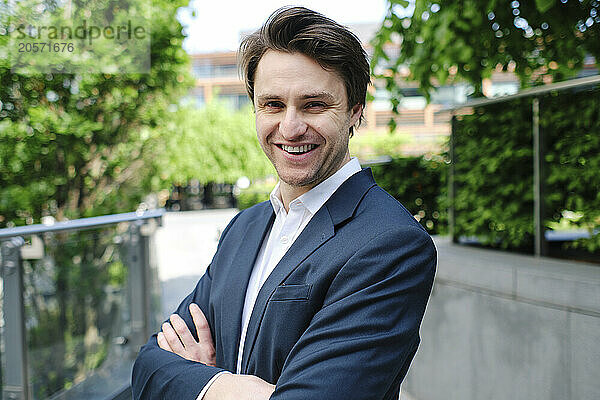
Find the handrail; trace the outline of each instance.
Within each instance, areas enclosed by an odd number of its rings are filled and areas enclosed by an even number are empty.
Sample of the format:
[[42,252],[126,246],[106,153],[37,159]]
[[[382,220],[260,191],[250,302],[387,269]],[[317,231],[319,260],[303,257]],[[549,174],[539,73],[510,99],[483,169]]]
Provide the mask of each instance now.
[[470,100],[465,103],[445,107],[435,112],[437,114],[451,111],[455,113],[464,108],[479,107],[514,100],[520,98],[532,96],[538,96],[556,91],[561,91],[571,89],[582,88],[595,85],[600,84],[600,75],[587,76],[589,77],[573,79],[555,83],[535,87],[522,90],[514,94],[490,98],[478,98]]
[[141,211],[85,218],[69,221],[56,222],[52,225],[40,224],[31,225],[9,228],[0,229],[0,239],[4,239],[16,236],[24,236],[42,233],[69,230],[75,230],[90,229],[106,225],[110,225],[125,222],[129,222],[139,220],[143,220],[162,217],[166,212],[164,208],[145,211]]
[[[49,224],[42,224],[0,229],[0,272],[3,302],[4,336],[3,365],[10,365],[6,370],[0,369],[2,380],[0,387],[0,398],[24,400],[31,400],[33,396],[30,376],[25,318],[23,248],[25,244],[23,237],[52,232],[84,230],[129,222],[128,232],[119,232],[125,251],[120,257],[128,269],[127,286],[127,307],[129,311],[127,326],[120,334],[124,334],[122,342],[127,347],[118,347],[127,352],[137,351],[156,328],[156,320],[152,290],[156,277],[152,267],[152,236],[165,213],[165,209],[150,210],[86,218]],[[100,379],[112,379],[104,371],[93,379],[93,373],[77,385],[63,392],[57,393],[48,399],[60,399],[81,398],[80,391],[89,392],[88,384],[106,386],[107,391],[101,394],[105,400],[122,400],[131,397],[129,385],[125,383],[107,386]],[[128,376],[131,366],[123,364],[124,371],[117,371],[118,376]],[[96,396],[101,393],[97,390],[92,388]]]

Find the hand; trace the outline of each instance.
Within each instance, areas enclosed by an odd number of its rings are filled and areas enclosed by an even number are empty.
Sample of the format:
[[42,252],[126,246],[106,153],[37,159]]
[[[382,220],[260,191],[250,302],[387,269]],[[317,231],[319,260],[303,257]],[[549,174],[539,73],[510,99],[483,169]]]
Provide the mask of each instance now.
[[212,366],[216,366],[215,349],[208,322],[198,305],[191,303],[189,308],[193,321],[197,331],[198,341],[195,340],[183,319],[177,314],[170,315],[170,323],[166,322],[162,325],[162,331],[157,334],[157,342],[160,348],[164,350],[169,351],[189,360],[198,362]]
[[204,395],[203,400],[268,400],[275,390],[275,386],[253,375],[223,374],[216,379]]

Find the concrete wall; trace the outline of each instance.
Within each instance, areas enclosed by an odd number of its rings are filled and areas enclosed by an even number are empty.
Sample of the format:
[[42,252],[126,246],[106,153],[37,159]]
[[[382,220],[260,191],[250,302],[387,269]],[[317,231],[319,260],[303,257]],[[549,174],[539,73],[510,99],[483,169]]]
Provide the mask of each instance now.
[[536,258],[453,245],[447,240],[437,238],[436,242],[439,254],[438,271],[434,288],[421,330],[422,341],[402,389],[418,400],[520,400],[600,400],[600,265],[595,265]]

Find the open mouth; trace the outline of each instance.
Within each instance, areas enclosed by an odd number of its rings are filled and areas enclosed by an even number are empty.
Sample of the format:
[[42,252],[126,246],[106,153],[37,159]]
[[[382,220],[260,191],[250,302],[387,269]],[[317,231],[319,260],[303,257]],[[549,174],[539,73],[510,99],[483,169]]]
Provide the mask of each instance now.
[[290,146],[277,144],[277,146],[286,152],[293,155],[299,155],[307,153],[318,147],[319,146],[315,144],[311,144],[299,146]]

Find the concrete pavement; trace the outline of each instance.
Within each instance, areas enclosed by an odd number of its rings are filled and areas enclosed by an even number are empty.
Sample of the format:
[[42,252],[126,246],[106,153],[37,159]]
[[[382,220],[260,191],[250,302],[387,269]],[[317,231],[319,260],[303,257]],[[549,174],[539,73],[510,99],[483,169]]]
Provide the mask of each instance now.
[[158,272],[162,294],[162,314],[166,319],[175,309],[184,297],[188,295],[194,288],[199,278],[203,275],[215,252],[220,234],[230,221],[237,213],[237,209],[222,209],[180,212],[169,212],[163,218],[163,226],[158,229],[155,235]]

